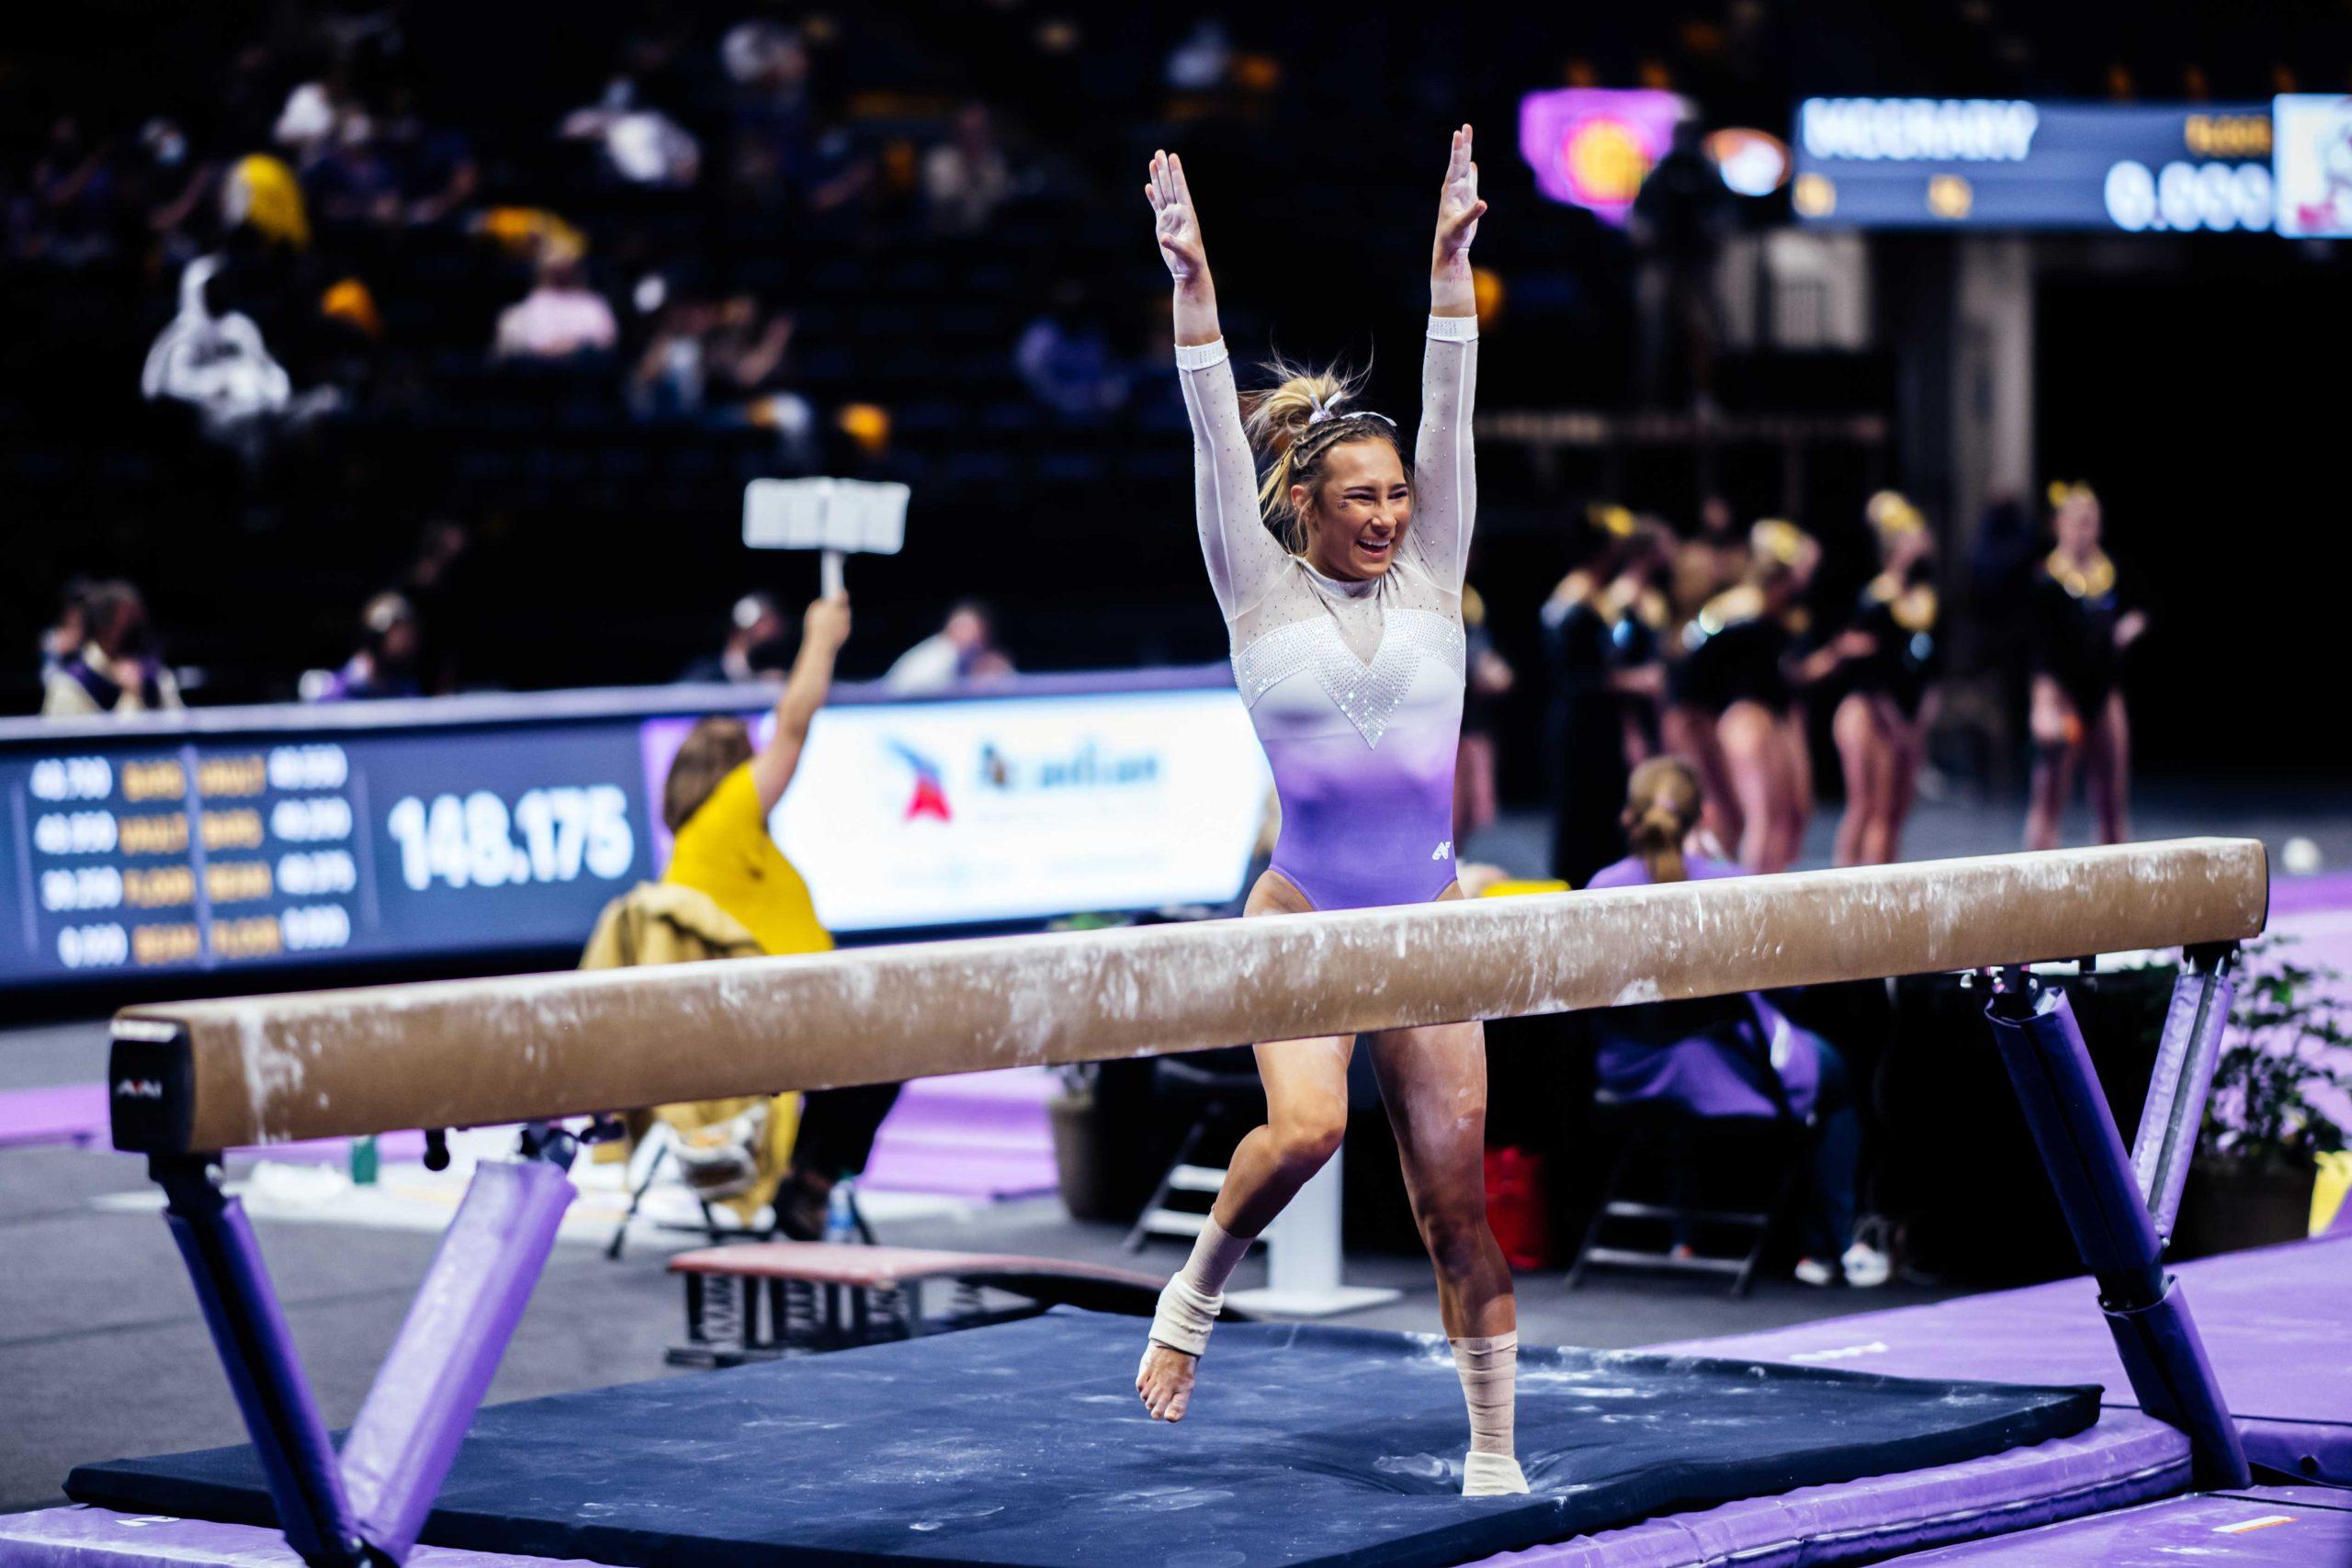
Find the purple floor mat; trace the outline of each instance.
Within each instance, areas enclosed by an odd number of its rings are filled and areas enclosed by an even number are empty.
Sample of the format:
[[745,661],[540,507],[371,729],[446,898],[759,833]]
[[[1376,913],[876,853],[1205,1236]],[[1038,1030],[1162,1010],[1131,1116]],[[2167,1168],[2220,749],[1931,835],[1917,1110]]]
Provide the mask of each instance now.
[[[2352,1484],[2352,1351],[2346,1338],[2347,1303],[2352,1303],[2352,1234],[2332,1235],[2188,1263],[2177,1269],[2222,1389],[2255,1462],[2334,1484]],[[2077,1279],[1933,1304],[1820,1321],[1761,1333],[1653,1347],[1657,1349],[1938,1377],[2103,1384],[2109,1407],[2131,1407],[2130,1390],[2087,1280]]]
[[83,1145],[106,1141],[108,1124],[108,1109],[105,1084],[92,1082],[0,1092],[0,1148],[66,1144]]
[[881,1128],[862,1184],[869,1190],[920,1192],[983,1200],[1057,1190],[1058,1179],[1046,1104],[1057,1081],[1045,1069],[1012,1069],[910,1082]]
[[1967,1461],[1740,1500],[1705,1510],[1662,1516],[1628,1527],[1485,1559],[1476,1568],[1811,1568],[1882,1560],[1890,1553],[2040,1526],[2169,1495],[2188,1483],[2188,1444],[2179,1432],[2135,1411],[2109,1414],[2090,1431]]
[[2094,1517],[2056,1524],[2018,1536],[1946,1547],[1899,1559],[1902,1568],[1940,1568],[1943,1564],[1997,1565],[2020,1568],[2179,1568],[2185,1559],[2219,1568],[2345,1568],[2352,1563],[2352,1495],[2307,1487],[2259,1487],[2238,1493],[2179,1497]]
[[[303,1562],[276,1529],[130,1514],[87,1506],[68,1506],[0,1517],[0,1562],[10,1568],[303,1568]],[[420,1545],[407,1559],[407,1568],[596,1568],[582,1559],[554,1560]]]

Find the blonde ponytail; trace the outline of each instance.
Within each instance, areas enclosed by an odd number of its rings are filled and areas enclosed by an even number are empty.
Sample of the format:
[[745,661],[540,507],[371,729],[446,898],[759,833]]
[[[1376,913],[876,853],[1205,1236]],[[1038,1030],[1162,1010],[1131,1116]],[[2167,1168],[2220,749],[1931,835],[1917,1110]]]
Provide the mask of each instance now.
[[1245,427],[1252,446],[1268,461],[1259,494],[1262,515],[1292,554],[1304,554],[1306,545],[1305,522],[1290,501],[1291,487],[1303,484],[1312,494],[1320,478],[1325,455],[1347,440],[1381,439],[1402,454],[1394,427],[1385,419],[1345,408],[1360,392],[1364,378],[1362,373],[1344,371],[1336,364],[1317,369],[1277,358],[1263,367],[1276,378],[1276,385],[1248,399]]
[[1623,818],[1631,850],[1643,862],[1651,884],[1685,881],[1689,874],[1681,844],[1699,822],[1703,795],[1694,771],[1678,757],[1664,756],[1648,759],[1634,770],[1629,782],[1627,803]]

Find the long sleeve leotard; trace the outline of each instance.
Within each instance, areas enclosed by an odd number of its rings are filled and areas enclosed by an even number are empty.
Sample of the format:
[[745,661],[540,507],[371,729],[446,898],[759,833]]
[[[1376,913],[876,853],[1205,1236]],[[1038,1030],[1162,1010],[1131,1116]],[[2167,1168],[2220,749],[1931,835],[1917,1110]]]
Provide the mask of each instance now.
[[1460,599],[1476,498],[1470,434],[1477,347],[1475,318],[1430,317],[1425,355],[1422,416],[1413,459],[1413,513],[1388,571],[1364,582],[1330,580],[1283,548],[1261,520],[1254,463],[1243,427],[1230,361],[1223,342],[1176,350],[1194,443],[1197,518],[1204,556],[1227,628],[1237,682],[1275,777],[1283,823],[1271,864],[1319,909],[1429,901],[1453,882],[1453,795],[1466,660]]

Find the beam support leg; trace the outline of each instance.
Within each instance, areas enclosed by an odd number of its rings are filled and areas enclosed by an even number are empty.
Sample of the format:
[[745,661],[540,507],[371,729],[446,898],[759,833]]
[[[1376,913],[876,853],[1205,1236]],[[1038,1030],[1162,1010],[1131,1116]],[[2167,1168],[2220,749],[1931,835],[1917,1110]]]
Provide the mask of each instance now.
[[287,1541],[306,1562],[319,1568],[358,1568],[371,1562],[344,1490],[336,1458],[242,1205],[216,1184],[209,1156],[156,1157],[152,1171],[166,1195],[166,1215],[253,1442]]
[[2132,1150],[2133,1171],[2160,1237],[2169,1242],[2197,1145],[2209,1092],[2234,998],[2235,980],[2230,971],[2237,949],[2232,944],[2186,952],[2166,1014],[2149,1092]]
[[361,1533],[373,1549],[395,1562],[406,1561],[544,1268],[574,1190],[562,1169],[546,1158],[481,1162],[344,1446],[341,1468]]
[[2022,968],[2001,971],[1986,1017],[2082,1258],[2098,1282],[2100,1303],[2138,1402],[2147,1413],[2181,1429],[2190,1439],[2198,1483],[2207,1488],[2248,1485],[2251,1477],[2242,1445],[2177,1281],[2162,1269],[2161,1243],[2067,999],[2055,987],[2043,987]]

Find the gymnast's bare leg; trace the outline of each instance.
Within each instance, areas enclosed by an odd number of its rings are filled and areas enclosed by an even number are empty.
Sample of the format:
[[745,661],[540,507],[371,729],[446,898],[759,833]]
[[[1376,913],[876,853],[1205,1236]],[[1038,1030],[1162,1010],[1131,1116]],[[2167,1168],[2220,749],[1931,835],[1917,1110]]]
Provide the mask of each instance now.
[[[1261,1043],[1254,1049],[1268,1103],[1268,1122],[1245,1136],[1233,1155],[1204,1233],[1193,1257],[1170,1283],[1190,1292],[1182,1306],[1200,1317],[1197,1334],[1185,1324],[1187,1345],[1203,1344],[1213,1312],[1203,1304],[1221,1296],[1223,1284],[1248,1247],[1340,1147],[1347,1116],[1347,1074],[1354,1045],[1351,1036]],[[1182,1420],[1193,1385],[1199,1349],[1176,1348],[1158,1337],[1159,1324],[1137,1372],[1137,1391],[1154,1419]],[[1313,905],[1277,872],[1261,875],[1245,906],[1245,916],[1307,912]]]

